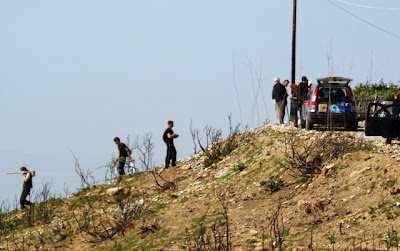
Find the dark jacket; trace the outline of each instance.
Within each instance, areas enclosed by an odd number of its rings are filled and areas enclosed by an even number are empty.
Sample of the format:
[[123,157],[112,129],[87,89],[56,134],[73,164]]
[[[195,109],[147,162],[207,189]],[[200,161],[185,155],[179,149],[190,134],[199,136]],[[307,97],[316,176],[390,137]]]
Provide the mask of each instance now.
[[282,100],[285,98],[286,92],[286,88],[279,82],[273,86],[272,96],[272,100],[273,99],[277,101]]
[[299,92],[299,100],[305,100],[307,99],[308,85],[307,83],[302,82],[298,84]]

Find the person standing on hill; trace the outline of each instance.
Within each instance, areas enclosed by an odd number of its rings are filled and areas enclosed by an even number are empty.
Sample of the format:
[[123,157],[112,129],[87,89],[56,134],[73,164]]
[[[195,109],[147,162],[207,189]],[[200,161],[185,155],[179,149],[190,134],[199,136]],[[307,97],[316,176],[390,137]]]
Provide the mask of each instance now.
[[118,146],[119,154],[116,160],[118,163],[118,172],[120,176],[120,177],[124,175],[125,175],[124,167],[126,162],[126,157],[130,158],[129,159],[129,162],[132,162],[131,153],[130,149],[123,143],[120,141],[119,137],[115,137],[113,141]]
[[395,92],[394,96],[393,105],[394,105],[397,105],[396,106],[393,107],[393,111],[392,112],[394,117],[396,118],[400,118],[400,112],[399,114],[400,108],[399,106],[397,106],[398,105],[400,105],[400,92]]
[[400,104],[400,92],[395,92],[394,97],[393,104]]
[[20,203],[21,209],[23,209],[27,206],[25,205],[31,205],[32,203],[30,201],[26,200],[27,197],[30,193],[31,188],[33,187],[32,182],[32,175],[30,171],[25,167],[21,167],[20,170],[22,174],[24,182],[23,183],[23,188],[20,199]]
[[302,111],[301,108],[303,101],[307,99],[308,89],[308,80],[306,76],[302,76],[302,81],[303,82],[299,83],[298,87],[299,91],[298,89],[299,94],[298,99],[299,103],[300,115],[301,118]]
[[176,165],[176,155],[177,153],[173,142],[174,138],[178,138],[180,136],[179,135],[174,133],[172,129],[174,125],[174,122],[172,121],[168,121],[168,127],[165,131],[163,135],[163,140],[166,144],[167,148],[167,152],[165,162],[165,169],[168,169],[171,162],[172,160],[172,167],[175,167]]
[[275,85],[274,83],[272,94],[272,98],[275,102],[275,112],[277,123],[282,124],[283,124],[284,113],[285,105],[285,100],[284,100],[286,92],[285,87],[280,83],[280,79],[279,77],[275,77],[274,79]]
[[299,107],[298,94],[298,86],[294,83],[293,82],[290,86],[291,90],[291,95],[290,100],[291,98],[290,120],[294,122],[294,127],[298,127],[298,111]]
[[[284,101],[284,106],[282,112],[282,123],[284,123],[284,118],[286,114],[286,110],[288,106],[287,103],[287,98],[289,95],[286,88],[289,84],[289,79],[288,81],[287,79],[283,81],[282,86],[283,86],[282,91],[284,93],[283,97]],[[290,112],[288,112],[288,115],[290,121]]]

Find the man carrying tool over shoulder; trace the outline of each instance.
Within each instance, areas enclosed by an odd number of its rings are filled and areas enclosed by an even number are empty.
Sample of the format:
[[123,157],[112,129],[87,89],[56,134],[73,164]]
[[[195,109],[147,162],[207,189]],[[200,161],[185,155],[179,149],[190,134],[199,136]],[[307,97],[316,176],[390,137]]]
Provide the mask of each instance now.
[[132,162],[131,153],[130,149],[123,143],[122,143],[118,137],[115,137],[113,141],[118,146],[119,154],[116,160],[118,163],[118,170],[120,177],[124,175],[125,175],[124,167],[126,162],[126,157],[130,158],[129,159],[129,162]]
[[20,170],[22,174],[24,182],[23,184],[23,188],[20,199],[20,203],[21,209],[24,209],[26,205],[31,205],[32,203],[26,199],[29,194],[32,187],[32,175],[30,171],[25,167],[21,167]]

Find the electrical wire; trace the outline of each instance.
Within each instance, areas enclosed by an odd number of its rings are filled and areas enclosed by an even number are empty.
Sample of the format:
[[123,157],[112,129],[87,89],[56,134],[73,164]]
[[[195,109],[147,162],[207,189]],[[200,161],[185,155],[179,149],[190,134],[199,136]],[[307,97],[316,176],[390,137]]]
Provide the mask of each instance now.
[[334,3],[330,0],[328,0],[328,2],[345,12],[356,18],[365,23],[377,29],[390,35],[399,39],[400,39],[400,36],[397,35],[381,28],[361,18],[352,13],[345,9]]
[[400,9],[400,8],[384,7],[380,7],[365,5],[357,4],[342,0],[335,0],[341,2],[342,2],[342,3],[350,5],[359,7],[364,8],[373,9],[382,10],[399,11]]

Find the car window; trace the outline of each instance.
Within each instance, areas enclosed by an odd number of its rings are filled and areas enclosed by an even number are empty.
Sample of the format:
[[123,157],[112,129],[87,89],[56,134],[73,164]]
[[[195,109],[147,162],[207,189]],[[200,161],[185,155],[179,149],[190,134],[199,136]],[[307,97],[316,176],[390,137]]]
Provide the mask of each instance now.
[[349,92],[347,88],[330,88],[332,89],[326,88],[321,88],[318,90],[317,97],[320,100],[325,100],[329,99],[329,93],[330,95],[331,100],[340,101],[344,101],[348,102],[350,100],[350,96]]

